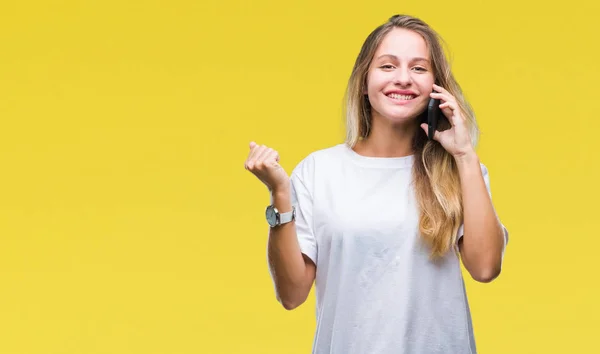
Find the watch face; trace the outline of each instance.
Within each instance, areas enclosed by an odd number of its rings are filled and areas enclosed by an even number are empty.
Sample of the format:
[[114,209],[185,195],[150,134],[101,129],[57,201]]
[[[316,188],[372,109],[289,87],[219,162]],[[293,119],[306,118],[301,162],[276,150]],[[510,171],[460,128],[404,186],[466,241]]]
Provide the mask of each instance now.
[[276,226],[277,224],[277,213],[275,208],[271,206],[269,206],[266,211],[266,217],[267,221],[270,226]]

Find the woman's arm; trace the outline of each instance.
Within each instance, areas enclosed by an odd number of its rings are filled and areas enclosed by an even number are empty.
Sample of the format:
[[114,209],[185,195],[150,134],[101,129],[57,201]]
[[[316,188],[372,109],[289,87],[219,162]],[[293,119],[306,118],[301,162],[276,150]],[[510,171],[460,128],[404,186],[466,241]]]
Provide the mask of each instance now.
[[[285,309],[291,310],[302,304],[307,298],[315,278],[316,272],[316,266],[310,259],[302,254],[297,237],[295,222],[294,221],[271,228],[269,233],[268,250],[268,257],[271,274],[275,287],[278,301],[282,304]],[[280,190],[274,191],[272,195],[273,203],[276,208],[282,212],[292,211],[292,205],[290,197],[290,189],[289,185]]]
[[495,279],[501,272],[502,258],[505,245],[504,229],[497,216],[484,180],[478,156],[474,151],[456,159],[461,183],[464,213],[464,235],[459,242],[459,248],[464,266],[475,280],[481,282],[489,282]]

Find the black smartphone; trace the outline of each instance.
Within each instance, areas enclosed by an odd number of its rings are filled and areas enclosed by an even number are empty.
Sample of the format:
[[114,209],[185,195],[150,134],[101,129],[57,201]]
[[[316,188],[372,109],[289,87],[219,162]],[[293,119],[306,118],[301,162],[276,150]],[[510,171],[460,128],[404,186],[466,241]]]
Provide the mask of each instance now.
[[428,140],[432,140],[435,132],[437,128],[438,122],[442,113],[439,107],[440,103],[439,99],[430,98],[427,110],[428,137]]

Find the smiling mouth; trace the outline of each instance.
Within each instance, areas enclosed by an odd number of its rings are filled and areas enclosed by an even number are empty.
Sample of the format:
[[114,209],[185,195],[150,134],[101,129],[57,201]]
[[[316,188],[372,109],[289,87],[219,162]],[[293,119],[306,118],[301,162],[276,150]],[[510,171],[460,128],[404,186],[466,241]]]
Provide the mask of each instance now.
[[417,96],[413,95],[403,95],[395,93],[391,93],[386,96],[395,100],[407,101],[413,99]]

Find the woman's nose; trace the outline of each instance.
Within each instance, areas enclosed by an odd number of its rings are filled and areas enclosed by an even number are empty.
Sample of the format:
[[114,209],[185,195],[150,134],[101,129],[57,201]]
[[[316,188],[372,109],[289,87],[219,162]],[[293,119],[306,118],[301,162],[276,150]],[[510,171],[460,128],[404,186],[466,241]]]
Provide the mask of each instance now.
[[394,78],[394,83],[397,84],[404,86],[410,84],[411,80],[411,77],[408,71],[404,70],[400,69],[402,70],[397,70],[397,72]]

